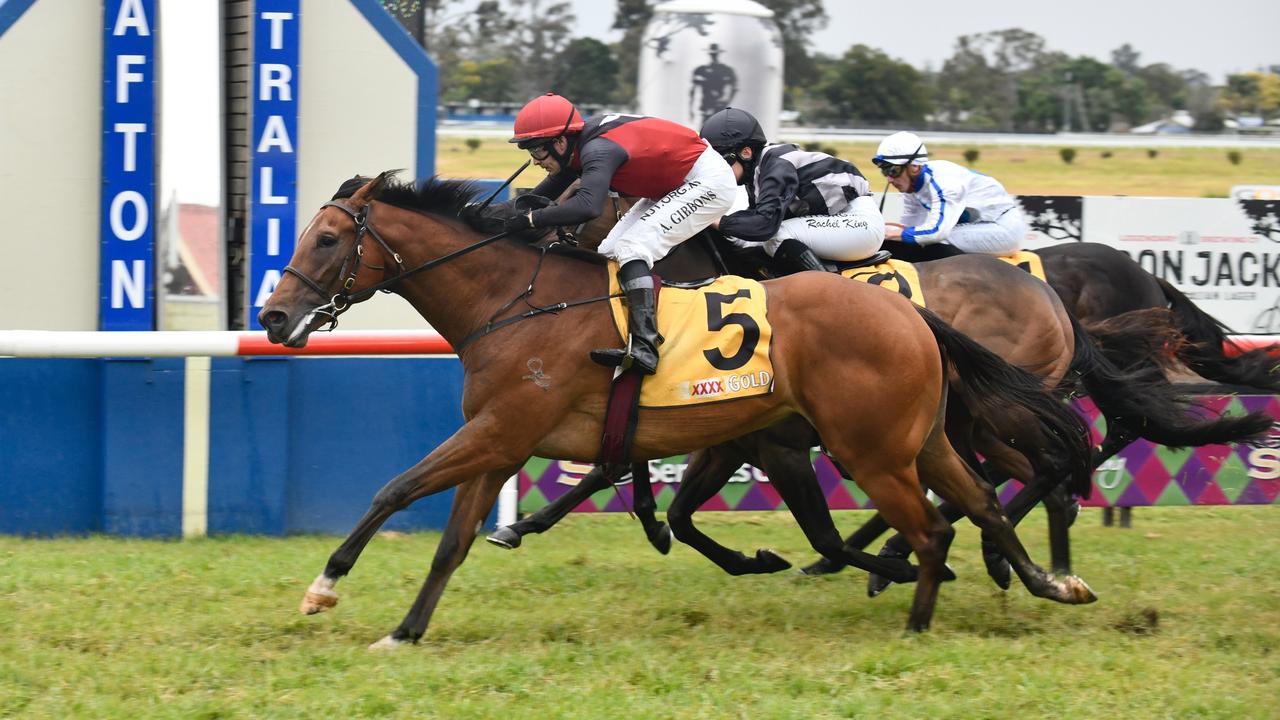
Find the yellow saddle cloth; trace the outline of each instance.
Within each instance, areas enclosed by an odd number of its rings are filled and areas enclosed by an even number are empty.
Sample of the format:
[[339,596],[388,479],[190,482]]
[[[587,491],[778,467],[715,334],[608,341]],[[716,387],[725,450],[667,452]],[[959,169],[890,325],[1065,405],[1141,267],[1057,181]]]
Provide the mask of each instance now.
[[1047,282],[1043,267],[1042,261],[1039,255],[1033,252],[1025,250],[1022,250],[1017,253],[998,257],[1002,260],[1028,272],[1043,282]]
[[[670,407],[694,405],[768,394],[773,390],[773,370],[770,356],[772,332],[766,313],[766,290],[760,282],[736,276],[725,276],[695,290],[663,286],[659,294],[657,326],[665,341],[660,347],[657,374],[644,379],[640,396],[641,407]],[[620,297],[612,297],[610,303],[616,327],[622,342],[626,340],[627,312]],[[610,295],[621,293],[616,277],[617,264],[609,261]]]
[[847,278],[879,286],[901,294],[920,306],[925,308],[926,302],[916,268],[910,263],[895,259],[890,259],[884,262],[874,265],[843,270],[840,274]]

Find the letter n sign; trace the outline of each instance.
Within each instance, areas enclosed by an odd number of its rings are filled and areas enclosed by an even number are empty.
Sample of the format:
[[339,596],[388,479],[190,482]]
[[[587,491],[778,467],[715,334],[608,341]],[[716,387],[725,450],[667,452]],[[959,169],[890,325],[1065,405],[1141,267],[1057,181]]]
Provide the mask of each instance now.
[[292,254],[296,227],[299,24],[299,0],[256,0],[253,27],[254,34],[252,124],[252,170],[250,203],[249,328],[262,329],[256,317],[277,283]]
[[102,170],[99,328],[103,330],[154,330],[154,231],[155,163],[154,142],[155,92],[155,0],[105,0],[104,11],[103,95],[102,100]]

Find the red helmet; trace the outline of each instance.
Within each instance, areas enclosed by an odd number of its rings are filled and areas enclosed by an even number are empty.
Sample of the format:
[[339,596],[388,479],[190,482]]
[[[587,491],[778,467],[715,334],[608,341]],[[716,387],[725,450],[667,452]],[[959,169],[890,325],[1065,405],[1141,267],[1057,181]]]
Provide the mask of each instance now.
[[528,102],[517,114],[514,125],[514,136],[508,142],[523,143],[530,140],[554,138],[567,134],[579,132],[584,126],[584,122],[573,103],[563,97],[553,93],[547,93]]

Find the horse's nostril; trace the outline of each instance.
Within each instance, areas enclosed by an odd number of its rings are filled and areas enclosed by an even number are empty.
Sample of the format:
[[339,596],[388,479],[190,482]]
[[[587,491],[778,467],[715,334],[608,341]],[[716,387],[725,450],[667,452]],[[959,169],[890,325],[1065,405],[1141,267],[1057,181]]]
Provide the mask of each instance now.
[[287,320],[287,314],[281,311],[263,311],[259,317],[259,321],[262,326],[267,329],[278,330],[284,327]]

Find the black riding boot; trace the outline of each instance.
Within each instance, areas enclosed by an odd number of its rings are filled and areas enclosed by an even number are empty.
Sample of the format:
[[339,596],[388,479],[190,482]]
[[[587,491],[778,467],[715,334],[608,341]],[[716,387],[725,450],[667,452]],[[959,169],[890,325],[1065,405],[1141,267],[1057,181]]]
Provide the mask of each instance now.
[[779,276],[804,271],[815,271],[824,272],[829,271],[811,249],[799,240],[792,238],[784,239],[775,252],[771,268]]
[[621,266],[618,272],[619,281],[625,294],[628,307],[629,340],[627,349],[600,349],[592,351],[591,356],[594,361],[607,366],[636,367],[646,374],[655,374],[658,361],[658,346],[664,341],[656,327],[656,296],[650,269],[643,260],[632,260]]

